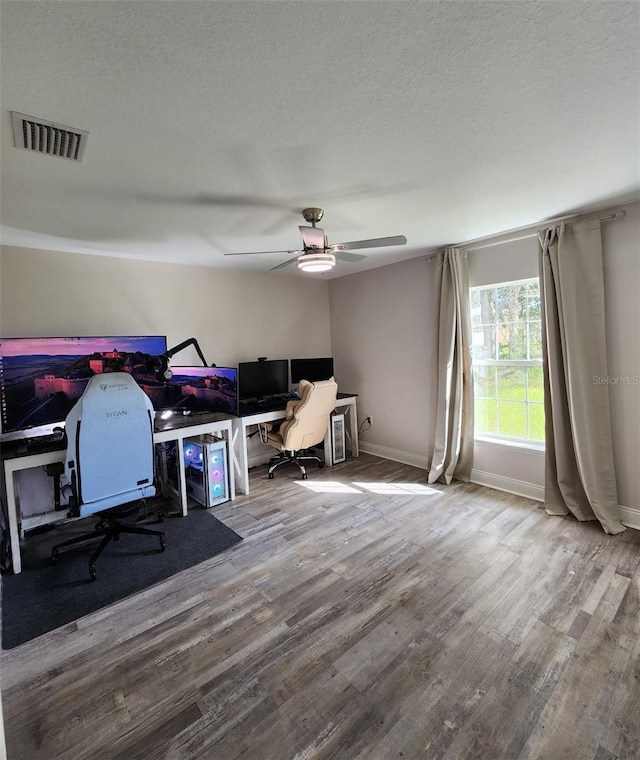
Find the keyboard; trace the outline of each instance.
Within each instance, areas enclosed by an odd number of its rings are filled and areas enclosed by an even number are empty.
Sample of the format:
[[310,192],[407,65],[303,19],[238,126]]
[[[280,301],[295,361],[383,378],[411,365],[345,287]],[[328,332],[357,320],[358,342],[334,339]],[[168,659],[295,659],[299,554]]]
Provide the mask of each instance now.
[[57,431],[49,434],[31,437],[16,442],[15,451],[17,455],[33,454],[58,449],[63,449],[66,445],[66,436],[64,431]]
[[287,396],[281,398],[277,397],[272,397],[264,399],[244,402],[239,402],[239,412],[241,416],[247,414],[283,410],[285,409],[287,401],[291,399],[288,393]]

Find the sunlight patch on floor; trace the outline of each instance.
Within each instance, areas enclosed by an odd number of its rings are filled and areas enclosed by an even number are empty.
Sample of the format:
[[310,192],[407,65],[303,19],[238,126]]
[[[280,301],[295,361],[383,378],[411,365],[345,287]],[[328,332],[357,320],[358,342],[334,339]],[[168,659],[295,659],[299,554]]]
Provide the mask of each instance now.
[[295,481],[297,485],[303,486],[309,490],[319,493],[363,493],[358,489],[354,488],[348,484],[336,481],[312,481],[298,480],[300,481]]
[[355,486],[374,493],[385,494],[398,494],[431,495],[442,495],[442,491],[417,483],[379,482],[381,483],[371,482],[354,482]]
[[400,494],[406,495],[411,494],[419,496],[427,496],[442,495],[442,491],[417,483],[396,483],[374,482],[355,482],[351,485],[337,481],[299,480],[294,483],[312,491],[318,493],[361,493],[368,492],[387,495]]

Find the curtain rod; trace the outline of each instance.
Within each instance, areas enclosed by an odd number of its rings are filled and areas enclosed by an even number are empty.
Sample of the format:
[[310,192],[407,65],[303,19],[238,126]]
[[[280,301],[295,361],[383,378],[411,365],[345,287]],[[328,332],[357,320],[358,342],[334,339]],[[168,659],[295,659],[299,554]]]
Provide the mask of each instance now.
[[[626,210],[620,209],[599,217],[600,212],[577,214],[569,215],[531,224],[471,240],[448,247],[464,248],[468,251],[474,251],[501,244],[516,242],[520,240],[536,237],[539,231],[547,226],[578,219],[585,220],[597,218],[601,221],[610,221],[626,217]],[[445,249],[441,247],[430,252],[427,257],[428,261],[432,260],[436,253]],[[504,236],[510,236],[518,233],[527,233],[504,239],[496,239]]]

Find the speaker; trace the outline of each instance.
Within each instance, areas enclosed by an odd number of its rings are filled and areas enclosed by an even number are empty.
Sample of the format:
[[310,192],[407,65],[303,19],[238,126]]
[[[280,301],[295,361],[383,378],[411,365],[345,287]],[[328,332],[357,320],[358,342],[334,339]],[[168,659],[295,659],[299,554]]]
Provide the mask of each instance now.
[[208,508],[212,507],[229,500],[229,480],[227,446],[227,442],[208,435],[204,435],[184,440],[183,445],[183,452],[187,490],[188,494],[197,502]]

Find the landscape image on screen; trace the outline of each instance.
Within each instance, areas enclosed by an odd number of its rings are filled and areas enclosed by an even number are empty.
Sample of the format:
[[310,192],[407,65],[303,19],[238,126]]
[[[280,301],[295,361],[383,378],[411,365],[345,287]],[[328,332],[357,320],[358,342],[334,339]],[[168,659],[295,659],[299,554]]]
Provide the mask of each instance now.
[[0,340],[0,389],[2,409],[2,436],[20,431],[26,431],[63,422],[71,409],[83,392],[90,378],[96,374],[122,371],[130,373],[151,399],[162,391],[163,385],[155,377],[156,357],[166,352],[166,339],[163,335],[137,337],[81,337],[6,339]]
[[171,366],[172,378],[166,385],[164,399],[158,402],[156,409],[177,410],[193,413],[222,412],[229,414],[237,414],[237,368]]

